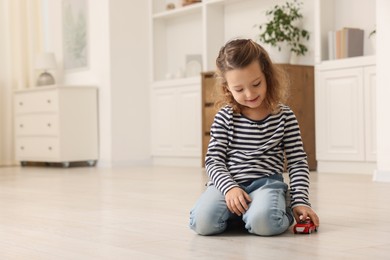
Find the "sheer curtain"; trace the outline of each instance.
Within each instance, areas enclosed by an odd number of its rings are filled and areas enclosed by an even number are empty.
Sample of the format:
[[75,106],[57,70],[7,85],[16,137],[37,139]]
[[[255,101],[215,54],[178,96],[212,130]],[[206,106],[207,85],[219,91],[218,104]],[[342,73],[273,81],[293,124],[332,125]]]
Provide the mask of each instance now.
[[33,67],[33,60],[37,52],[42,51],[42,43],[41,0],[0,0],[0,99],[0,165],[15,165],[14,151],[13,120],[12,116],[13,110],[13,91],[34,87],[35,83],[36,73]]

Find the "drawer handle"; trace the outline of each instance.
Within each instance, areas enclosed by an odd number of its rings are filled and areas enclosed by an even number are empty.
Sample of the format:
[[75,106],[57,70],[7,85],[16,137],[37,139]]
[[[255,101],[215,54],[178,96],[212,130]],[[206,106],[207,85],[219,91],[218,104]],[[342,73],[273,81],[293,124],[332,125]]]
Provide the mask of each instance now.
[[19,102],[19,106],[23,106],[23,102]]
[[24,150],[24,146],[22,146],[21,145],[20,150]]
[[51,127],[51,123],[47,123],[47,127]]
[[50,104],[51,102],[50,98],[49,100],[48,98],[47,103]]
[[52,148],[51,145],[50,147],[49,145],[48,150],[50,150],[51,152]]
[[20,124],[19,127],[22,128],[25,126],[22,124]]

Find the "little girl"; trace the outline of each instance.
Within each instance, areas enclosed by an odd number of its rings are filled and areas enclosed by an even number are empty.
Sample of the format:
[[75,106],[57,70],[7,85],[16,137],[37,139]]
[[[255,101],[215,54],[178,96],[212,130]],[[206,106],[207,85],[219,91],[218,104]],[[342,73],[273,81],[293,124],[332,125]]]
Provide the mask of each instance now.
[[[308,197],[309,187],[309,170],[297,120],[292,110],[283,104],[287,97],[287,80],[277,66],[273,65],[266,51],[254,41],[245,39],[237,39],[229,42],[222,47],[216,60],[217,74],[223,94],[222,107],[215,117],[211,130],[211,137],[206,158],[205,167],[210,179],[206,190],[199,199],[190,214],[190,228],[200,235],[211,235],[223,232],[227,227],[228,221],[241,217],[245,224],[245,228],[251,233],[262,236],[278,235],[286,231],[294,222],[294,217],[297,221],[309,218],[319,227],[319,218],[311,208]],[[284,161],[286,156],[290,183],[290,203],[286,203],[286,193],[289,186],[283,181]]]

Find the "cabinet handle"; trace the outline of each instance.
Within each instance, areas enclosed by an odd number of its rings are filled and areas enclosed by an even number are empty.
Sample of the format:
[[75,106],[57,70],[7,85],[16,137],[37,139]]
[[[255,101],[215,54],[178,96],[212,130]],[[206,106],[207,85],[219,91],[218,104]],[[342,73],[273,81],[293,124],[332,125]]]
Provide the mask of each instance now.
[[48,150],[50,150],[51,152],[52,148],[51,145],[50,147],[49,145]]
[[19,106],[23,106],[23,102],[19,102]]
[[50,105],[51,101],[50,98],[49,100],[48,98],[47,103],[49,103]]
[[47,123],[47,127],[51,127],[51,123]]
[[22,146],[21,145],[20,150],[24,150],[24,146]]
[[21,129],[22,128],[25,126],[22,124],[19,125]]

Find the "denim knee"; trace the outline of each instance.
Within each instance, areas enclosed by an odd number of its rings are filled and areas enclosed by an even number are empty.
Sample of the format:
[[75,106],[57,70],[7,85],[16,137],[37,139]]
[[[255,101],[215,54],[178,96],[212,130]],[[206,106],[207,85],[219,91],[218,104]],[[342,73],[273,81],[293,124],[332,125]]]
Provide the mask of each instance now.
[[248,231],[253,234],[261,236],[271,236],[278,235],[285,232],[289,228],[290,224],[289,218],[287,217],[286,213],[279,209],[271,209],[267,210],[261,211],[246,217],[244,214],[244,220],[246,224],[245,226]]
[[190,214],[190,228],[196,232],[197,234],[206,236],[211,235],[213,235],[221,233],[226,230],[227,225],[226,221],[224,221],[217,217],[212,214],[208,214],[207,212],[195,212],[193,209]]

